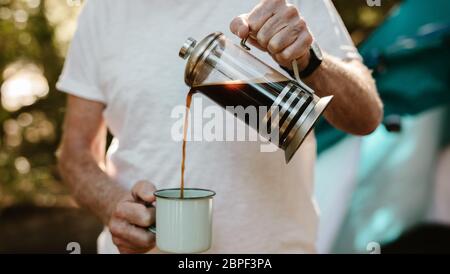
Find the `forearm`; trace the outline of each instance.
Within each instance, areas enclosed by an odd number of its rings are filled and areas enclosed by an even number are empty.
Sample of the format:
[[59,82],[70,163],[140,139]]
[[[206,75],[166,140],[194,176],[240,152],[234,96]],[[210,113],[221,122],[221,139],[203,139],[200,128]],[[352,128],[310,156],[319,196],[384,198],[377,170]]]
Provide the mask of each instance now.
[[323,97],[323,96],[334,95],[333,101],[325,112],[325,117],[334,127],[353,134],[364,135],[373,131],[381,121],[382,117],[383,109],[381,101],[376,90],[375,83],[368,69],[358,61],[352,61],[346,62],[332,56],[325,54],[324,60],[321,66],[310,76],[304,80],[307,85],[314,89],[318,96]]
[[58,164],[59,170],[64,182],[68,185],[74,197],[81,206],[87,208],[100,218],[106,225],[109,221],[111,213],[114,209],[114,206],[120,198],[124,196],[126,190],[113,181],[103,170],[95,158],[90,151],[86,150],[87,151],[67,152],[62,151],[60,155]]

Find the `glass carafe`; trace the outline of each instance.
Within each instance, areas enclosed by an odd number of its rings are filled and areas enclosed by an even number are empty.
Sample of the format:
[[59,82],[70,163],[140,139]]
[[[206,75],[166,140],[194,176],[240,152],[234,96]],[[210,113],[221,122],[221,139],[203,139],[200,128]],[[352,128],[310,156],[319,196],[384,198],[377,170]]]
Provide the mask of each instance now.
[[189,37],[179,52],[180,57],[188,59],[185,70],[185,82],[191,89],[203,94],[221,106],[228,110],[232,107],[254,107],[258,109],[256,119],[250,119],[245,115],[237,117],[256,130],[260,134],[285,151],[285,158],[287,163],[291,159],[316,122],[332,99],[332,96],[320,98],[305,84],[286,77],[254,56],[244,47],[235,44],[229,40],[221,32],[216,32],[209,35],[199,42]]

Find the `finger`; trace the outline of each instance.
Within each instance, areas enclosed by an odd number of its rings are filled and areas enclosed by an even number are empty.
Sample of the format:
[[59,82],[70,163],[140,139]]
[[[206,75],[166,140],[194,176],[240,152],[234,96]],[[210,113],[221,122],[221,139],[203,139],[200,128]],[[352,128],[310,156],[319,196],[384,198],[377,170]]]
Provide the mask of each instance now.
[[247,43],[249,43],[253,46],[257,48],[262,51],[266,52],[268,50],[266,49],[259,45],[259,44],[255,39],[250,36],[249,37],[247,41]]
[[286,48],[282,52],[275,54],[274,58],[277,62],[283,66],[289,67],[294,59],[300,59],[308,54],[311,45],[313,40],[312,36],[307,32],[302,32],[295,42]]
[[151,248],[146,248],[144,249],[140,248],[136,248],[132,246],[129,242],[119,237],[112,237],[112,240],[119,250],[120,253],[123,254],[137,254],[144,253],[148,252]]
[[255,34],[259,31],[266,21],[274,15],[279,6],[286,4],[284,0],[271,0],[269,1],[262,1],[249,13],[248,17],[248,21],[250,32]]
[[259,44],[265,48],[266,48],[271,38],[283,29],[288,26],[290,22],[294,21],[298,21],[299,15],[298,10],[293,6],[286,6],[285,8],[281,9],[275,14],[266,21],[257,34],[257,39]]
[[143,227],[147,227],[155,222],[155,208],[148,208],[142,204],[131,202],[122,202],[118,207],[115,212],[115,216],[119,218],[123,219],[132,224],[138,226]]
[[123,220],[117,219],[113,219],[109,226],[110,231],[113,236],[126,240],[130,245],[137,249],[145,249],[152,248],[154,245],[155,238],[153,233],[148,232],[146,229],[140,228],[132,225]]
[[232,33],[243,39],[249,36],[249,26],[247,20],[247,14],[243,14],[239,16],[234,18],[230,24],[230,29]]
[[143,254],[149,251],[150,250],[139,250],[131,249],[124,247],[118,247],[118,249],[121,255],[122,254]]
[[145,202],[150,204],[150,203],[154,202],[155,198],[153,193],[157,190],[156,189],[150,182],[146,181],[138,181],[133,187],[131,191],[132,192],[132,196],[139,202]]
[[267,48],[269,52],[273,55],[279,53],[295,42],[302,33],[302,32],[307,31],[306,24],[302,21],[298,21],[295,23],[287,26],[273,36],[268,43]]
[[126,248],[120,247],[118,247],[119,253],[122,254],[142,254],[138,252],[137,252],[134,250]]

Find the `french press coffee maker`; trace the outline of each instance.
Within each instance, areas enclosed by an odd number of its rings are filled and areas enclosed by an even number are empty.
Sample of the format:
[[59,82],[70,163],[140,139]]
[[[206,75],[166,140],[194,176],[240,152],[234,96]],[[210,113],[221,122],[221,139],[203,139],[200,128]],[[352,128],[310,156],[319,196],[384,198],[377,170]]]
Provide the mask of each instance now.
[[[316,122],[332,99],[332,96],[320,98],[311,89],[298,79],[297,81],[289,79],[251,54],[245,44],[245,40],[241,41],[241,46],[236,45],[225,37],[223,33],[216,32],[209,35],[199,42],[189,37],[180,50],[179,56],[188,60],[185,69],[185,82],[191,89],[203,94],[224,108],[241,106],[245,108],[251,106],[258,108],[264,107],[268,110],[262,115],[258,115],[258,123],[250,123],[247,119],[238,116],[249,126],[257,130],[260,135],[269,139],[273,143],[284,150],[286,162],[291,159]],[[273,138],[273,134],[268,137],[268,131],[277,133],[277,138]]]

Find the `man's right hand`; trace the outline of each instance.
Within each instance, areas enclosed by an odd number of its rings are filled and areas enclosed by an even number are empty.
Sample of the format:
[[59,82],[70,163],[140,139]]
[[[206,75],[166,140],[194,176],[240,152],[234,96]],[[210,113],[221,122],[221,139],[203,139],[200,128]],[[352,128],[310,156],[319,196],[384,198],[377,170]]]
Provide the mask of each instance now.
[[155,236],[153,233],[149,232],[147,228],[155,222],[155,207],[147,207],[150,205],[156,200],[153,194],[156,189],[150,182],[144,181],[139,181],[133,186],[132,191],[125,194],[117,203],[112,212],[108,226],[111,233],[113,242],[118,248],[121,253],[144,253],[155,247]]

